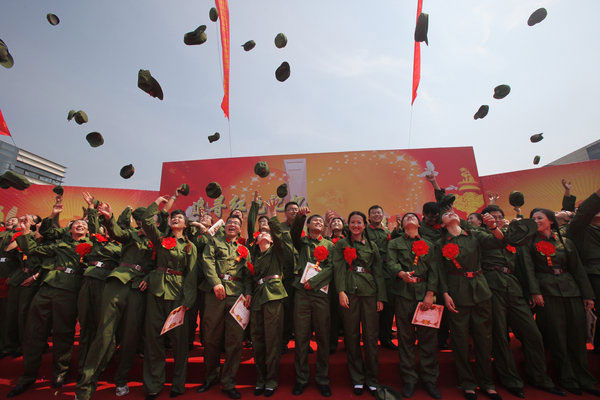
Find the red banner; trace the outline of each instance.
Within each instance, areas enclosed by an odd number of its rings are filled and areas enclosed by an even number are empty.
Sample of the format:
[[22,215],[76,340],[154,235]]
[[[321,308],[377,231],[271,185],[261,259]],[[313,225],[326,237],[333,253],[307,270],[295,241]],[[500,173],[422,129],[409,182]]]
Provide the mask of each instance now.
[[228,0],[215,0],[217,9],[219,14],[220,28],[222,48],[223,68],[223,78],[224,96],[221,105],[221,107],[225,115],[229,120],[229,86],[230,64],[230,38],[229,15]]
[[[417,91],[420,81],[420,67],[421,63],[420,52],[420,42],[415,42],[414,52],[413,73],[413,77],[412,98],[411,105],[413,104],[417,96]],[[422,9],[422,0],[418,0],[417,15],[417,21]]]
[[0,135],[11,136],[1,111],[0,109]]

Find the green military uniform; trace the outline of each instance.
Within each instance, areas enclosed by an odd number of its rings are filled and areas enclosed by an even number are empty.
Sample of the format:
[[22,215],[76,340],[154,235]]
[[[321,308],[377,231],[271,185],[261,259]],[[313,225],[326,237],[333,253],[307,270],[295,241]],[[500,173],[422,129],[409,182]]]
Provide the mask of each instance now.
[[[15,249],[9,252],[6,252],[6,248],[10,242],[15,232],[11,230],[5,230],[0,233],[0,317],[2,321],[6,321],[9,306],[8,305],[8,299],[9,285],[7,281],[10,276],[15,270],[19,268],[20,260],[17,259],[18,253]],[[16,351],[7,343],[8,325],[3,323],[0,327],[0,355],[7,355],[8,353]]]
[[[582,299],[594,299],[594,294],[585,270],[582,265],[573,242],[569,238],[564,238],[564,245],[554,235],[548,239],[538,234],[534,238],[527,251],[523,251],[524,257],[530,257],[535,269],[534,283],[539,287],[538,293],[542,293],[544,300],[544,307],[535,307],[536,320],[544,338],[545,343],[552,356],[555,366],[558,370],[558,383],[565,388],[594,388],[596,380],[589,371],[586,347],[586,315]],[[536,245],[542,242],[551,243],[555,250],[555,255],[549,256],[550,261],[536,249]]]
[[494,360],[494,366],[501,383],[508,388],[523,389],[523,381],[519,376],[507,334],[509,327],[521,342],[525,360],[525,372],[532,384],[541,388],[553,388],[555,385],[547,375],[543,339],[536,324],[522,288],[517,276],[522,275],[524,282],[530,282],[527,293],[532,294],[540,294],[539,287],[533,283],[534,279],[533,265],[529,262],[520,262],[517,248],[508,246],[502,249],[483,249],[481,262],[484,275],[492,292],[493,334],[492,352]]
[[[374,242],[378,247],[381,256],[386,289],[389,293],[394,280],[390,272],[387,268],[386,257],[388,243],[391,239],[391,232],[387,227],[382,224],[381,227],[376,227],[371,224],[369,224],[366,229],[369,235],[370,240]],[[379,340],[383,343],[389,343],[392,339],[392,329],[394,317],[394,299],[391,295],[387,303],[384,303],[384,308],[379,314]]]
[[277,217],[273,217],[269,222],[273,244],[263,254],[257,244],[254,259],[253,290],[251,310],[251,330],[257,374],[256,387],[261,388],[276,389],[278,385],[279,366],[281,355],[281,346],[283,326],[283,300],[287,295],[282,280],[283,271],[284,249],[281,238],[280,223]]
[[98,212],[95,208],[87,208],[88,227],[93,245],[91,252],[85,257],[86,265],[83,281],[78,297],[78,317],[80,328],[80,334],[78,358],[78,375],[82,375],[86,357],[90,346],[95,337],[100,321],[102,295],[106,278],[119,263],[121,249],[121,245],[100,234]]
[[139,286],[142,281],[147,281],[147,274],[156,267],[153,246],[147,236],[139,229],[124,229],[120,227],[113,217],[104,223],[110,237],[122,243],[121,257],[118,266],[112,270],[106,279],[101,301],[100,320],[96,336],[90,347],[76,391],[79,400],[84,400],[90,397],[95,390],[97,381],[114,353],[116,346],[116,334],[120,330],[120,351],[119,360],[115,374],[114,381],[118,388],[127,385],[129,372],[133,364],[137,346],[142,338],[146,304],[146,293],[139,290]]
[[[319,236],[317,239],[313,239],[308,235],[301,237],[307,216],[298,214],[293,222],[291,230],[291,237],[299,256],[295,272],[294,286],[296,290],[294,309],[295,339],[295,360],[296,382],[303,385],[308,385],[310,374],[308,360],[308,349],[313,326],[314,327],[317,344],[317,355],[315,379],[318,385],[329,385],[329,366],[330,322],[329,286],[327,294],[320,289],[329,285],[333,275],[333,253],[335,247],[332,242]],[[329,252],[327,259],[319,262],[320,272],[306,282],[313,288],[307,291],[300,282],[308,262],[315,264],[317,263],[314,253],[316,246],[324,246]]]
[[[332,278],[330,279],[328,295],[330,320],[330,335],[329,344],[330,354],[333,354],[337,349],[340,333],[342,329],[341,312],[338,296],[338,292],[335,285],[335,280],[332,272]],[[338,238],[325,237],[333,243],[334,247],[338,240],[344,237],[342,236]]]
[[[389,297],[395,296],[395,313],[398,336],[399,364],[401,375],[405,384],[410,383],[416,384],[420,375],[423,382],[436,385],[439,374],[439,366],[437,356],[437,329],[429,327],[412,325],[412,319],[419,302],[423,300],[428,290],[435,294],[438,290],[439,268],[439,256],[433,243],[418,236],[412,238],[405,234],[389,241],[387,252],[387,268],[393,277]],[[400,271],[414,272],[413,277],[418,280],[414,283],[409,283],[397,277]],[[417,257],[413,251],[413,245],[416,241],[427,246],[427,253]],[[418,340],[418,354],[420,367],[418,375],[415,358],[415,339]]]
[[[200,327],[198,323],[198,316],[203,321],[205,292],[201,289],[204,283],[205,278],[202,266],[202,254],[205,246],[212,241],[212,237],[208,232],[200,233],[194,230],[193,233],[193,239],[192,241],[196,247],[198,256],[196,269],[198,277],[197,280],[197,292],[196,301],[193,308],[188,311],[189,319],[189,345],[192,346],[194,342],[196,329]],[[202,329],[199,329],[199,336],[201,343],[203,340],[203,333]]]
[[[575,244],[593,290],[596,299],[600,301],[600,226],[596,225],[591,225],[591,221],[600,210],[600,198],[595,192],[581,203],[577,210],[576,214],[567,225],[566,234]],[[600,350],[600,334],[596,334],[594,340],[594,350]],[[595,306],[596,315],[600,317],[600,305]],[[574,198],[572,202],[574,205]]]
[[82,257],[76,250],[78,245],[92,246],[88,237],[76,241],[70,236],[66,236],[52,244],[40,245],[29,235],[23,235],[16,239],[21,250],[28,256],[50,257],[54,260],[52,268],[45,276],[38,291],[32,300],[26,325],[23,349],[23,355],[24,371],[18,381],[19,385],[28,386],[35,381],[42,359],[42,355],[47,342],[48,330],[50,323],[52,325],[53,351],[53,373],[55,380],[64,379],[69,367],[77,319],[77,295],[81,285],[84,265],[82,261]]
[[284,256],[283,283],[288,296],[283,300],[284,314],[283,337],[283,344],[286,349],[287,347],[287,343],[291,340],[294,328],[294,314],[295,292],[295,287],[293,286],[294,278],[294,271],[296,267],[297,257],[298,256],[293,245],[290,232],[291,226],[285,221],[280,223],[280,227],[282,234],[283,245],[292,251],[285,251]]
[[[349,372],[353,385],[364,385],[373,386],[377,385],[378,369],[377,351],[378,325],[377,301],[387,301],[383,272],[382,262],[377,245],[364,240],[359,242],[347,238],[339,240],[335,247],[333,260],[335,284],[338,292],[345,292],[349,299],[349,309],[342,308],[342,317],[344,328],[344,340],[347,351]],[[344,258],[344,250],[349,247],[356,249],[357,257],[350,266]],[[364,367],[360,345],[361,325],[365,352]]]
[[462,390],[475,390],[478,385],[470,365],[469,352],[469,333],[473,339],[476,362],[475,366],[480,388],[485,391],[494,390],[491,360],[492,338],[492,293],[485,278],[482,274],[481,265],[481,254],[482,248],[502,248],[504,244],[493,236],[481,231],[463,231],[456,238],[447,233],[443,235],[440,246],[440,251],[444,252],[444,246],[454,244],[458,246],[459,252],[455,259],[456,263],[444,256],[440,270],[440,292],[449,294],[452,298],[458,313],[448,312],[450,325],[450,335],[453,348],[453,354]]
[[[246,264],[251,261],[251,257],[241,258],[236,250],[238,245],[236,240],[229,241],[225,238],[215,237],[212,243],[205,246],[202,257],[204,274],[206,279],[202,288],[205,293],[205,310],[202,325],[204,336],[206,375],[205,380],[206,384],[213,384],[217,382],[219,375],[219,361],[224,337],[226,358],[221,373],[221,382],[224,390],[229,390],[235,388],[235,380],[241,359],[244,330],[228,312],[241,294],[245,296],[252,293],[252,278]],[[219,300],[214,293],[213,287],[220,284],[225,287],[226,299]]]
[[[197,282],[196,262],[197,258],[196,246],[182,238],[177,239],[172,237],[161,238],[161,234],[154,221],[154,217],[159,211],[156,203],[152,203],[147,209],[142,220],[142,227],[156,251],[156,260],[157,268],[151,271],[148,276],[148,287],[145,326],[144,367],[144,389],[147,394],[158,394],[163,388],[165,380],[165,354],[164,341],[160,334],[165,321],[172,310],[182,305],[188,309],[192,308],[196,300]],[[184,393],[187,373],[188,351],[188,317],[186,316],[182,325],[170,330],[167,334],[172,344],[174,352],[174,368],[171,392],[176,393]],[[172,248],[165,240],[174,238],[174,244]]]

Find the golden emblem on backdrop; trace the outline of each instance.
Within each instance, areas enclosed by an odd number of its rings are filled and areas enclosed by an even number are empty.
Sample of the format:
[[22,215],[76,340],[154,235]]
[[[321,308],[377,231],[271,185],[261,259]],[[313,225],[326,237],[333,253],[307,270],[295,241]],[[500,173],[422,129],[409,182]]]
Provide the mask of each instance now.
[[469,170],[464,167],[460,169],[462,180],[457,183],[458,187],[458,194],[456,194],[456,199],[453,207],[468,214],[476,211],[484,205],[484,200],[479,183],[475,180]]

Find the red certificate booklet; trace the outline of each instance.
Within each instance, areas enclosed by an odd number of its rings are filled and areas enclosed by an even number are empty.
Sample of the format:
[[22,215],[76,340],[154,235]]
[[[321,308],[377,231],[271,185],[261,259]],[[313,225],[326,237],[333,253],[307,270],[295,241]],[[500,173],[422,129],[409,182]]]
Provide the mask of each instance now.
[[431,309],[425,311],[421,309],[422,302],[419,302],[417,308],[415,312],[412,320],[412,324],[424,326],[439,329],[441,321],[444,308],[445,307],[441,305],[433,304]]
[[185,311],[182,306],[181,306],[174,309],[168,316],[162,328],[161,335],[177,327],[182,325],[184,321]]

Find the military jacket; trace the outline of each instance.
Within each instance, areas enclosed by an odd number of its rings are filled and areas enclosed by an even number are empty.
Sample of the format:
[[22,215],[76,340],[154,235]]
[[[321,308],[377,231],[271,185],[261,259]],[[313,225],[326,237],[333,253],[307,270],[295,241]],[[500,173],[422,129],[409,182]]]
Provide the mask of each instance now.
[[[90,239],[93,244],[91,252],[84,258],[87,266],[84,276],[100,280],[105,280],[115,267],[119,265],[121,250],[121,244],[108,238],[100,233],[99,224],[98,211],[92,208],[88,208],[88,227],[90,234]],[[103,263],[98,265],[97,263]]]
[[[42,258],[35,256],[28,256],[21,251],[20,248],[13,249],[18,252],[18,258],[21,260],[20,267],[14,270],[10,277],[9,285],[16,287],[21,285],[25,280],[39,272],[42,262]],[[38,276],[37,280],[30,286],[39,286],[42,277]],[[38,241],[35,237],[34,232],[27,235],[31,236],[31,240]]]
[[596,275],[600,275],[600,226],[591,225],[591,221],[600,210],[600,198],[595,192],[580,204],[575,215],[567,226],[566,230],[566,234],[575,244],[584,267],[588,274]]
[[284,279],[294,279],[294,272],[296,268],[296,264],[298,261],[298,255],[291,238],[291,226],[285,221],[280,223],[280,228],[282,235],[283,246],[288,248],[289,251],[284,251]]
[[369,224],[366,229],[369,235],[370,240],[376,244],[379,250],[381,256],[382,262],[386,262],[386,257],[388,241],[391,240],[391,233],[389,229],[383,225],[380,229],[380,227],[374,227],[373,225]]

